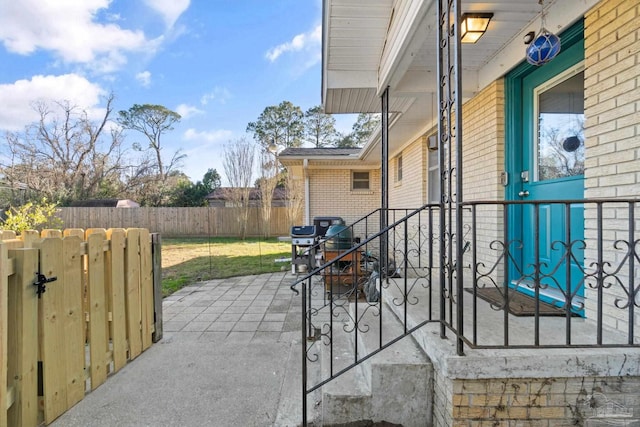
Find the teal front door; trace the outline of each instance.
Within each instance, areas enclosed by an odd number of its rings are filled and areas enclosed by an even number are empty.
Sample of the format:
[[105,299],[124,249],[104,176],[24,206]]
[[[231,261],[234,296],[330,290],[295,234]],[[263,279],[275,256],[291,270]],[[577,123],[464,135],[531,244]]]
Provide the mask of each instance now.
[[517,263],[510,270],[510,282],[512,287],[529,294],[538,294],[542,300],[562,306],[569,300],[574,311],[581,312],[583,293],[584,209],[581,203],[554,203],[554,201],[582,200],[584,196],[584,162],[585,158],[584,129],[584,82],[583,43],[576,43],[548,64],[520,76],[518,80],[520,95],[519,99],[508,103],[519,115],[513,123],[518,123],[518,130],[507,143],[511,145],[509,170],[514,179],[506,197],[528,203],[514,207],[509,239],[518,243],[511,248],[518,248]]

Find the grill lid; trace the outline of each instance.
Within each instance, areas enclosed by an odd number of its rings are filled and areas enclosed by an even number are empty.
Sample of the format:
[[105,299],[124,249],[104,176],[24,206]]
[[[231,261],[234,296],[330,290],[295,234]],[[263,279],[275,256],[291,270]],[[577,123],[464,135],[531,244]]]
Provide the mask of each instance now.
[[325,236],[328,239],[346,239],[351,240],[352,237],[351,228],[340,224],[332,225],[327,229]]
[[316,229],[315,225],[310,225],[306,226],[295,226],[291,227],[291,237],[315,237],[316,235]]

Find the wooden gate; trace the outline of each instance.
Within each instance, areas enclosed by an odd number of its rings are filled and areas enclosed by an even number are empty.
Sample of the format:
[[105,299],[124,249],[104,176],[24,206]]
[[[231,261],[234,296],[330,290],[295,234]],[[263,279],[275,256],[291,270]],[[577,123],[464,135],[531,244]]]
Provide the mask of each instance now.
[[82,399],[85,393],[103,384],[109,375],[116,372],[160,338],[161,328],[155,328],[155,321],[161,321],[161,304],[154,304],[160,293],[154,291],[154,283],[159,284],[160,265],[159,256],[153,256],[151,237],[147,229],[92,229],[88,230],[68,229],[24,233],[18,239],[12,232],[0,232],[0,427],[30,427],[51,422]]

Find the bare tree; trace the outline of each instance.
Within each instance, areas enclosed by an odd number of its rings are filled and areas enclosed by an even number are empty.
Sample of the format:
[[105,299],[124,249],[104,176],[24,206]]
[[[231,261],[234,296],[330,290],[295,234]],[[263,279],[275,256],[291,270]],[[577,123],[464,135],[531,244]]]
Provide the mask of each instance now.
[[240,232],[242,240],[246,237],[251,187],[254,166],[255,146],[243,137],[227,144],[224,149],[224,155],[223,164],[224,172],[230,186],[228,197],[232,203],[234,209],[237,209]]
[[304,188],[302,179],[293,177],[287,170],[285,182],[285,188],[288,200],[287,207],[287,219],[290,226],[292,226],[300,222],[304,206]]
[[565,117],[565,122],[563,123],[556,119],[557,125],[555,126],[546,124],[542,120],[540,124],[540,135],[538,159],[539,165],[539,175],[541,180],[561,178],[584,174],[584,161],[585,157],[584,138],[584,120],[579,117],[573,117],[573,123]]
[[279,173],[275,154],[263,151],[261,155],[261,163],[260,168],[261,172],[261,176],[258,181],[258,185],[260,193],[261,205],[261,212],[263,226],[262,228],[264,237],[270,237],[270,232],[272,205],[274,192],[277,186]]
[[112,93],[107,97],[103,116],[98,121],[91,121],[87,112],[67,102],[39,102],[33,106],[40,116],[38,121],[26,127],[24,132],[7,133],[0,162],[0,171],[11,188],[22,188],[39,198],[44,197],[61,205],[73,200],[101,197],[112,197],[123,191],[120,177],[123,159],[122,134],[116,129],[109,130],[109,123],[114,97]]

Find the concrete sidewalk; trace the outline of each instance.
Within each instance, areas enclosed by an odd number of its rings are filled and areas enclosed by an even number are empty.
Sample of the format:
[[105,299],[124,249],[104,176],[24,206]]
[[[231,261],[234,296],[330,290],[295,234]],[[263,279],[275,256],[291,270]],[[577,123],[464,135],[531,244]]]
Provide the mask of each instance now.
[[300,399],[300,298],[288,288],[295,278],[288,272],[210,281],[186,287],[163,300],[164,338],[130,363],[51,425],[55,427],[79,426],[253,426],[294,425],[300,422],[296,415],[276,419],[278,406],[297,407],[291,400]]

